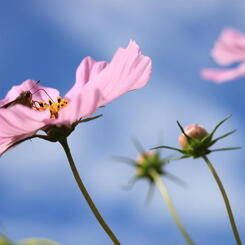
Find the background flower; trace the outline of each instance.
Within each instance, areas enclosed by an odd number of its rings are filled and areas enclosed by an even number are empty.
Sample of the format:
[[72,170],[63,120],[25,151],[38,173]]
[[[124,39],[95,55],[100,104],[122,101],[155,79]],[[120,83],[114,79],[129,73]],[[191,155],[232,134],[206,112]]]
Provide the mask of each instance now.
[[234,29],[230,28],[225,28],[220,35],[220,36],[216,42],[214,47],[211,53],[212,57],[218,64],[223,65],[229,65],[235,62],[243,62],[239,66],[235,68],[223,69],[206,69],[202,70],[201,74],[204,79],[210,80],[216,82],[224,82],[239,78],[240,77],[245,76],[245,35]]

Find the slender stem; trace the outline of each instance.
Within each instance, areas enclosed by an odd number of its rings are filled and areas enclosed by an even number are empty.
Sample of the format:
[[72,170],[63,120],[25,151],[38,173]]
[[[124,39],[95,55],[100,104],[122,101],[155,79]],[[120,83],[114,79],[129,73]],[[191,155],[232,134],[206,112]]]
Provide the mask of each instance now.
[[98,210],[92,200],[81,179],[78,172],[72,157],[67,141],[67,139],[66,138],[61,141],[60,142],[65,151],[66,155],[68,160],[75,179],[80,189],[90,208],[93,213],[104,230],[110,238],[115,245],[120,245],[120,243],[112,231],[106,223],[100,214]]
[[194,245],[194,243],[191,239],[189,235],[182,224],[175,210],[174,205],[167,188],[163,181],[160,177],[158,173],[154,170],[152,169],[150,172],[150,174],[157,186],[158,186],[159,190],[161,193],[164,200],[165,201],[171,215],[176,224],[186,241],[189,245]]
[[238,231],[233,215],[231,207],[226,192],[222,183],[216,171],[211,163],[208,158],[205,155],[202,157],[208,166],[212,174],[215,179],[222,194],[228,214],[230,221],[234,236],[236,240],[237,245],[242,245],[242,244]]

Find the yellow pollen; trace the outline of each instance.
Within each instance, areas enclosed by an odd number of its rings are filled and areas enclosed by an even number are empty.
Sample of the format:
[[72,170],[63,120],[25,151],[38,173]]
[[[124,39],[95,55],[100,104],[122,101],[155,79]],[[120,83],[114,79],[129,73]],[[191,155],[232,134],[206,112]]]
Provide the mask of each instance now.
[[62,99],[59,95],[57,98],[57,102],[60,103]]
[[63,98],[59,96],[57,98],[57,102],[55,102],[49,99],[48,102],[48,103],[41,101],[36,103],[40,106],[34,107],[33,108],[34,110],[43,111],[47,109],[49,109],[50,113],[50,118],[58,118],[58,114],[61,108],[66,107],[69,101],[68,100]]

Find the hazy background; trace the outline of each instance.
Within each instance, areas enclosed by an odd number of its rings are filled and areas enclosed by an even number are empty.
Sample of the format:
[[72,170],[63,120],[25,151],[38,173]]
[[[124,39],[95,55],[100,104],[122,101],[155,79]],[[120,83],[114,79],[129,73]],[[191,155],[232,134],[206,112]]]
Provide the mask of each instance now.
[[[101,119],[79,126],[69,138],[72,151],[81,176],[103,216],[124,245],[183,245],[184,241],[172,220],[157,190],[150,205],[144,205],[148,185],[144,181],[138,182],[129,193],[121,189],[134,174],[134,169],[125,164],[113,161],[112,156],[121,155],[136,158],[138,153],[131,141],[132,137],[137,137],[146,149],[155,146],[160,142],[177,147],[178,128],[176,124],[177,118],[184,125],[192,123],[200,123],[210,131],[217,123],[229,114],[234,116],[217,131],[218,136],[237,127],[238,133],[222,141],[219,145],[223,147],[242,146],[242,150],[230,152],[216,153],[210,156],[224,184],[231,202],[241,237],[245,243],[245,216],[244,203],[245,171],[244,160],[245,152],[244,79],[234,82],[218,85],[202,80],[199,75],[200,68],[216,66],[208,54],[223,27],[230,26],[245,32],[245,22],[244,18],[245,4],[244,0],[191,0],[187,1],[177,0],[154,1],[138,0],[131,1],[101,0],[78,1],[74,0],[5,1],[0,0],[0,98],[4,97],[6,92],[13,86],[29,78],[40,80],[42,85],[58,88],[63,95],[73,85],[76,67],[85,56],[91,56],[97,60],[110,60],[118,47],[126,47],[130,39],[136,40],[142,49],[142,53],[151,57],[153,61],[152,79],[146,87],[123,96],[96,112],[105,114]],[[111,245],[110,241],[99,225],[82,197],[74,180],[64,154],[59,145],[37,140],[22,144],[0,158],[0,230],[15,240],[31,237],[45,237],[56,240],[64,245]],[[169,181],[167,182],[180,217],[195,241],[200,245],[235,244],[232,232],[221,196],[211,175],[202,160],[190,159],[172,163],[167,170],[185,180],[189,187],[184,188]],[[168,155],[170,151],[163,151],[162,156]]]

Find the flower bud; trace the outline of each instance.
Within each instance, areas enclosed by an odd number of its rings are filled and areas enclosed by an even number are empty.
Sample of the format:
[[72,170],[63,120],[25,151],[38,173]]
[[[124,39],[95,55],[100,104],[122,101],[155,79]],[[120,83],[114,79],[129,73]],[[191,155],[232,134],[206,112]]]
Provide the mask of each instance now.
[[160,157],[158,153],[156,152],[148,151],[141,154],[140,154],[136,160],[136,175],[139,177],[147,177],[151,179],[149,171],[152,169],[153,169],[159,173],[162,173],[161,168],[164,162]]
[[[184,128],[185,134],[189,136],[194,139],[201,140],[207,136],[208,134],[208,133],[203,126],[196,124],[192,124],[188,126],[187,126]],[[189,145],[189,143],[186,136],[182,133],[179,137],[179,143],[182,148],[183,149],[187,149]]]

